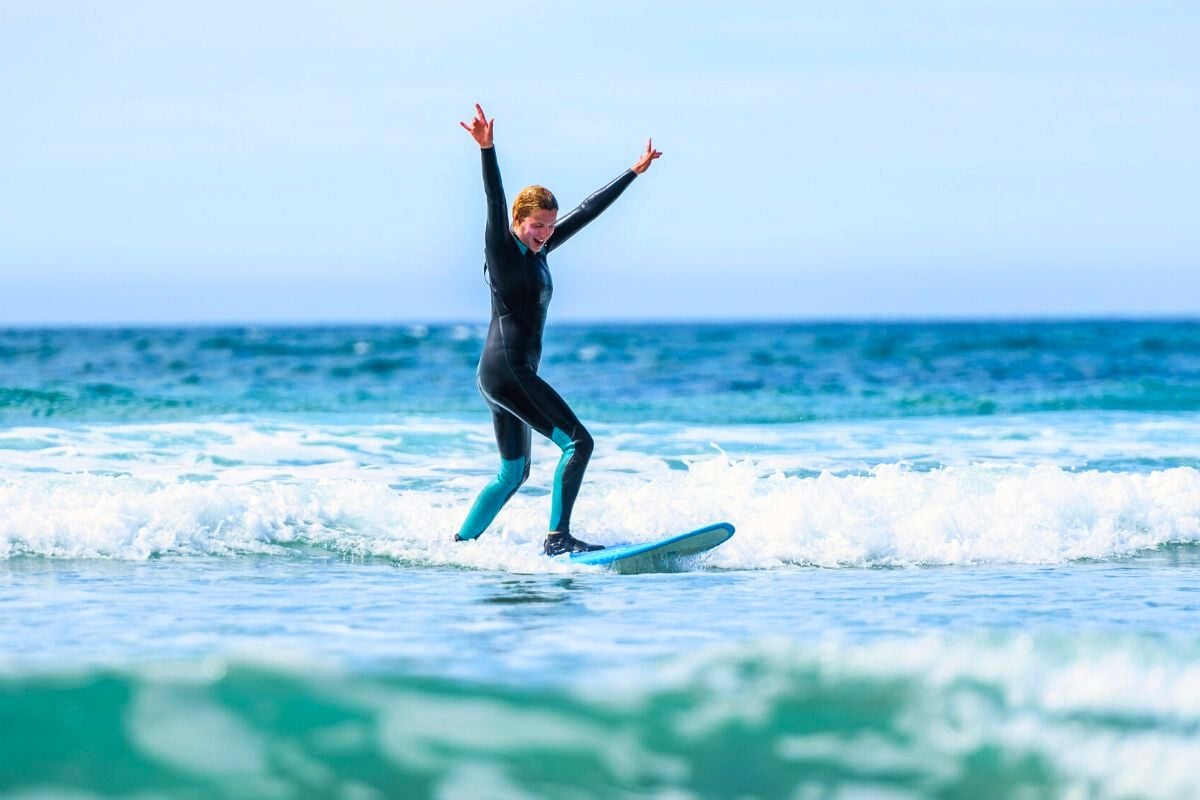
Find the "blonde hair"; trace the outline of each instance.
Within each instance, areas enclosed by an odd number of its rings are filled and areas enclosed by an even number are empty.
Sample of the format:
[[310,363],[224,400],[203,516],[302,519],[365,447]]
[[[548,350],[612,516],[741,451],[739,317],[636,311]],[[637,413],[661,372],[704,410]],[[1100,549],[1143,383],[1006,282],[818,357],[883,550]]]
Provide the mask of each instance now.
[[512,206],[513,223],[516,224],[538,210],[548,210],[557,211],[559,207],[556,199],[552,193],[544,187],[539,185],[531,185],[521,190],[514,200]]

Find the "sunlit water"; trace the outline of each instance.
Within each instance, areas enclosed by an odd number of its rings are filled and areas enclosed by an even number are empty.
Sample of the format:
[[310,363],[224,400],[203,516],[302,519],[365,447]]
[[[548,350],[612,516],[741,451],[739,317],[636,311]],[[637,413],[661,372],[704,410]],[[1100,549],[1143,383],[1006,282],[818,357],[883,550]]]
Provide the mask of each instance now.
[[557,447],[535,440],[532,479],[478,542],[456,545],[450,538],[498,461],[488,419],[473,384],[479,327],[12,331],[0,333],[0,789],[10,797],[213,796],[276,797],[504,796],[787,797],[1191,797],[1200,795],[1200,615],[1200,325],[1184,322],[552,327],[543,372],[578,410],[598,444],[574,517],[577,536],[614,545],[728,519],[738,527],[735,539],[675,573],[621,576],[540,556]]

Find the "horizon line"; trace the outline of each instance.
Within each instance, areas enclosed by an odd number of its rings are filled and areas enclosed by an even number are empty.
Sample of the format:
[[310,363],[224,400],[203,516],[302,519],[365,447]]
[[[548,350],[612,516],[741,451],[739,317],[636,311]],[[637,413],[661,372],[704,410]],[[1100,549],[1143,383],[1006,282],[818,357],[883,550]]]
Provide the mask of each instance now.
[[[575,318],[547,323],[547,328],[618,325],[664,326],[709,325],[765,325],[908,324],[1019,323],[1154,322],[1200,323],[1200,312],[1180,313],[1143,313],[1125,314],[1103,313],[1062,314],[916,315],[819,315],[797,316],[770,315],[757,317],[701,317],[641,318],[629,317]],[[309,321],[274,319],[191,320],[53,321],[10,322],[0,325],[0,331],[53,329],[144,329],[188,328],[192,329],[253,327],[262,328],[306,328],[487,326],[489,321],[478,319],[446,318],[375,319],[320,319]]]

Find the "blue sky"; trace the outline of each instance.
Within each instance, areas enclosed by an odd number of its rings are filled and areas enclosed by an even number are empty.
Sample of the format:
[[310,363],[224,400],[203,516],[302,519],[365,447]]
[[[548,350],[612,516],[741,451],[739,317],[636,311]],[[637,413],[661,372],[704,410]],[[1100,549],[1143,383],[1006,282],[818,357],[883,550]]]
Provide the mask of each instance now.
[[497,147],[510,197],[526,183],[545,183],[567,208],[632,164],[650,134],[665,155],[606,214],[550,259],[557,285],[551,320],[1200,314],[1200,154],[1200,7],[1188,2],[1090,2],[588,3],[216,2],[53,3],[0,0],[0,279],[0,323],[486,320],[489,299],[481,277],[483,205],[477,148],[460,127],[477,99],[496,120]]

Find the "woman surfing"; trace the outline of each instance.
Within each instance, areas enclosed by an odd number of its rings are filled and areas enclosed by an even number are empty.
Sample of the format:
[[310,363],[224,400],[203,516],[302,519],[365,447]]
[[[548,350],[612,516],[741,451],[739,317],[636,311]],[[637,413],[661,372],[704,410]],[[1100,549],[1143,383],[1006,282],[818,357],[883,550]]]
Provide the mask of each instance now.
[[490,409],[501,462],[499,472],[481,491],[454,540],[463,541],[479,537],[530,474],[531,428],[561,447],[562,455],[554,475],[549,526],[543,549],[547,556],[604,549],[574,538],[570,532],[571,514],[593,446],[592,437],[560,395],[537,374],[542,350],[543,331],[553,286],[546,257],[606,209],[662,153],[653,149],[652,142],[632,167],[584,200],[578,207],[558,218],[558,202],[548,189],[534,184],[517,194],[509,215],[493,141],[494,118],[489,120],[478,103],[472,123],[459,122],[480,147],[487,207],[484,273],[491,292],[491,319],[487,338],[477,371],[477,384]]

